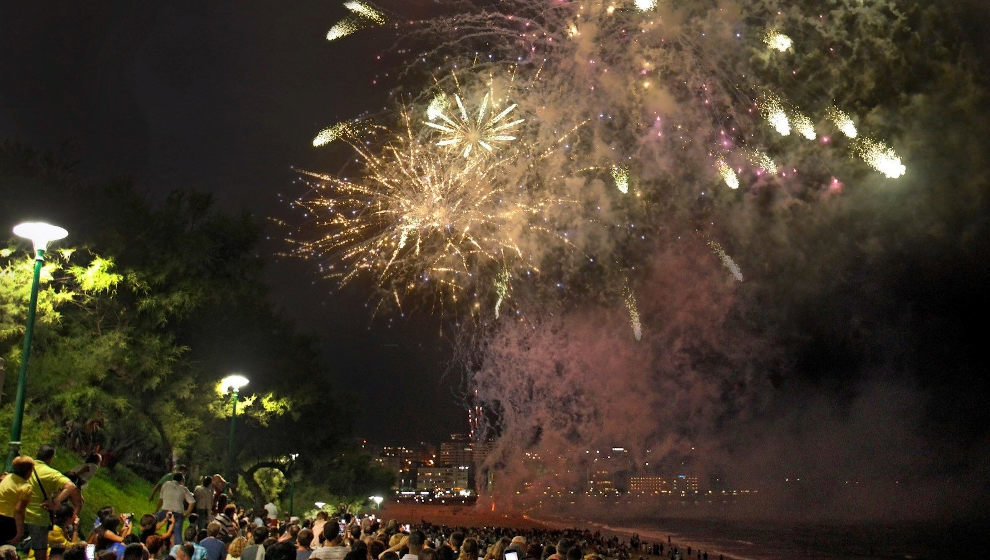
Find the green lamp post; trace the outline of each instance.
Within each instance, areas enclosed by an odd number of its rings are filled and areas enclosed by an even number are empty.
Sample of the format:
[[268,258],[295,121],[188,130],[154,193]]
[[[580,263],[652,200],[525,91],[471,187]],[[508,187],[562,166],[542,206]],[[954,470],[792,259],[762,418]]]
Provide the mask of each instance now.
[[30,239],[33,243],[35,257],[26,328],[18,379],[9,447],[7,458],[5,464],[5,469],[9,471],[13,460],[20,452],[23,415],[28,367],[37,303],[40,274],[48,244],[53,241],[65,238],[69,234],[66,230],[60,227],[41,222],[25,222],[14,227],[12,232],[23,238]]
[[232,415],[229,430],[227,453],[227,468],[229,480],[229,484],[232,488],[236,488],[237,484],[237,473],[235,469],[234,454],[234,439],[238,397],[240,388],[246,385],[249,381],[245,376],[235,374],[223,378],[221,382],[221,391],[225,393],[229,391],[231,393],[232,411]]

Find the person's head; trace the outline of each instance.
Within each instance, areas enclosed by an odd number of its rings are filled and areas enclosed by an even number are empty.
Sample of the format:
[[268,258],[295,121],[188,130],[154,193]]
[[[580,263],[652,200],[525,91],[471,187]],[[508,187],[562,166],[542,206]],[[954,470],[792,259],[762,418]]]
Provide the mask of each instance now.
[[124,551],[123,560],[149,560],[149,554],[144,545],[138,542],[139,543],[133,543],[126,546]]
[[244,549],[248,545],[247,540],[243,537],[237,537],[229,544],[228,549],[228,554],[234,558],[240,558],[242,554]]
[[91,453],[85,458],[85,463],[98,465],[102,464],[102,456],[98,453]]
[[31,457],[25,456],[19,456],[13,459],[11,471],[10,472],[25,480],[29,478],[32,471],[35,465],[34,461]]
[[538,559],[542,557],[542,546],[538,543],[534,542],[529,544],[526,550],[525,558]]
[[263,547],[263,548],[267,549],[273,545],[277,543],[277,539],[273,537],[269,536],[261,543]]
[[451,535],[449,539],[450,544],[455,550],[460,548],[463,542],[465,537],[464,533],[459,531],[454,531]]
[[312,530],[306,528],[300,530],[296,537],[296,541],[299,547],[307,549],[311,546],[314,536]]
[[198,528],[194,525],[190,525],[184,530],[183,535],[183,540],[186,541],[197,542]]
[[70,502],[66,501],[60,504],[55,510],[54,519],[56,525],[67,525],[72,520],[72,516],[75,511]]
[[117,534],[120,524],[120,520],[116,517],[111,517],[106,519],[102,522],[101,526],[103,530],[112,532]]
[[459,558],[469,560],[476,560],[479,555],[479,544],[477,540],[469,537],[464,539],[460,548]]
[[223,512],[229,519],[233,520],[236,515],[236,505],[232,504],[228,504],[223,508]]
[[263,544],[264,540],[267,538],[269,533],[267,527],[263,526],[255,527],[251,532],[253,543],[258,544]]
[[367,543],[361,540],[356,540],[351,542],[351,546],[350,547],[351,551],[358,551],[363,552],[367,557],[368,553],[368,548]]
[[429,548],[425,548],[419,552],[418,556],[418,560],[438,560],[437,550]]
[[176,557],[175,556],[176,560],[192,560],[195,553],[195,548],[193,544],[188,542],[179,546],[175,553]]
[[183,472],[177,472],[174,472],[172,476],[172,480],[180,484],[184,483],[184,477],[185,479]]
[[367,549],[361,549],[359,550],[351,550],[344,556],[344,560],[368,560]]
[[215,490],[223,490],[226,486],[226,480],[218,473],[213,475],[211,483]]
[[4,545],[0,547],[0,559],[5,560],[18,560],[19,556],[15,547],[11,545]]
[[86,560],[86,543],[78,543],[70,546],[66,548],[62,556],[64,560]]
[[328,543],[338,538],[340,531],[339,523],[335,519],[331,519],[324,524],[322,537],[321,539],[321,543]]
[[568,550],[566,554],[566,560],[582,560],[583,554],[582,550],[580,546],[575,545]]
[[270,546],[265,546],[265,560],[295,560],[296,556],[296,549],[290,542],[278,542]]
[[36,459],[42,461],[49,464],[55,455],[55,449],[54,445],[50,444],[42,444],[36,454]]
[[397,553],[393,551],[389,551],[384,553],[379,560],[399,560]]
[[556,553],[561,556],[565,556],[570,549],[574,547],[575,543],[574,540],[565,537],[560,539],[557,544],[556,549]]
[[157,520],[154,515],[149,513],[141,516],[138,523],[139,528],[143,532],[149,532],[155,529],[157,524]]
[[408,534],[407,544],[410,554],[418,555],[423,549],[425,541],[425,536],[423,532],[417,529],[410,531],[409,536]]
[[377,539],[371,538],[368,543],[368,548],[369,556],[373,559],[377,559],[380,554],[386,549],[385,543]]
[[157,558],[164,547],[166,542],[163,536],[155,534],[150,536],[146,539],[145,544],[151,556]]
[[212,485],[212,477],[210,476],[204,476],[201,483],[202,486],[207,487]]
[[116,560],[116,552],[109,550],[103,550],[101,551],[97,551],[96,556],[96,560]]
[[175,472],[182,473],[184,474],[188,472],[188,467],[184,464],[178,464],[174,466],[173,471]]
[[317,512],[316,517],[317,520],[321,520],[326,521],[329,519],[329,514],[325,511],[321,511],[323,510]]
[[212,537],[216,538],[220,533],[222,526],[218,521],[212,521],[207,524],[206,531],[208,537]]

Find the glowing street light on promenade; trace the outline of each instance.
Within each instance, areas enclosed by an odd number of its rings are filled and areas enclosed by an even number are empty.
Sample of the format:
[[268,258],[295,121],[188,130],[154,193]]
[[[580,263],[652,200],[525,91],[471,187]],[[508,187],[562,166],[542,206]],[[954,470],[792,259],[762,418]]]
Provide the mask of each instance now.
[[232,414],[229,431],[227,454],[227,466],[229,480],[232,487],[236,488],[237,484],[237,475],[234,464],[234,450],[233,450],[238,397],[240,388],[248,384],[249,380],[241,375],[235,374],[224,377],[221,381],[221,393],[231,392]]
[[25,222],[13,227],[13,233],[23,238],[30,239],[33,243],[35,259],[28,311],[26,329],[18,380],[8,454],[5,464],[5,470],[10,471],[13,458],[19,454],[21,442],[21,434],[29,357],[36,312],[40,273],[44,259],[44,255],[50,242],[65,238],[69,234],[66,230],[60,227],[41,222]]
[[379,510],[381,509],[381,504],[383,501],[383,497],[381,496],[371,496],[370,495],[369,500],[376,504],[376,509]]

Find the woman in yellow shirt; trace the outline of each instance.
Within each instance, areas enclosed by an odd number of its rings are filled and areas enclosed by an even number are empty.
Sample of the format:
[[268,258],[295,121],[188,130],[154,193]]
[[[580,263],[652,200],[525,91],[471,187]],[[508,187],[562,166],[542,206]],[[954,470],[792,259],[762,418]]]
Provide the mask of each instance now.
[[13,460],[11,472],[0,481],[0,544],[18,544],[24,535],[24,525],[25,513],[31,499],[32,487],[29,479],[34,468],[34,461],[29,456],[19,456]]
[[54,524],[49,533],[48,538],[48,542],[50,549],[67,548],[71,545],[80,542],[78,531],[78,523],[73,524],[74,513],[72,504],[68,503],[63,503],[59,507],[54,516]]

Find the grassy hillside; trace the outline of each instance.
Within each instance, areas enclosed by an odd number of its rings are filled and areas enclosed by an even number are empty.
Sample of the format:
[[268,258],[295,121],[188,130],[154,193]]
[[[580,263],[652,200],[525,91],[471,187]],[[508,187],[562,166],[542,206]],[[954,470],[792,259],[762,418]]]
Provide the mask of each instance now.
[[[126,468],[119,466],[113,470],[100,469],[82,492],[85,502],[81,517],[81,532],[84,536],[92,526],[97,510],[107,505],[113,505],[117,513],[133,513],[137,519],[144,513],[153,513],[155,502],[147,500],[153,484],[141,478]],[[65,451],[61,451],[56,455],[54,466],[64,472],[81,463],[81,459]]]

